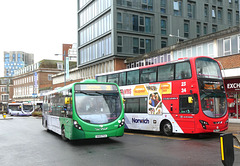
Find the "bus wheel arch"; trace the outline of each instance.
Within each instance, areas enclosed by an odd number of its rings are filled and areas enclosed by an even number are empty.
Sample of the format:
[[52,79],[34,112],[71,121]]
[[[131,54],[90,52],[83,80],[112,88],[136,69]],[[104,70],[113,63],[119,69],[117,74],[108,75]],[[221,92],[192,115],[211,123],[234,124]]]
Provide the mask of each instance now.
[[173,129],[172,125],[170,121],[165,119],[165,120],[162,121],[160,125],[160,132],[167,136],[169,136],[173,135]]
[[62,125],[61,130],[61,136],[64,141],[67,141],[68,140],[65,135],[65,129],[64,125]]

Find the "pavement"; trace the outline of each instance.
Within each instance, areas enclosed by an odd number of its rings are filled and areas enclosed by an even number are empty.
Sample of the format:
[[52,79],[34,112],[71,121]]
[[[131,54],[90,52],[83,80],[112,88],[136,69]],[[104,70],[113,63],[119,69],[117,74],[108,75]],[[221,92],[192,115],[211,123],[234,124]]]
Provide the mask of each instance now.
[[229,121],[229,125],[228,130],[227,130],[221,133],[232,133],[234,137],[235,137],[238,142],[238,143],[240,147],[240,119],[231,119],[230,117]]

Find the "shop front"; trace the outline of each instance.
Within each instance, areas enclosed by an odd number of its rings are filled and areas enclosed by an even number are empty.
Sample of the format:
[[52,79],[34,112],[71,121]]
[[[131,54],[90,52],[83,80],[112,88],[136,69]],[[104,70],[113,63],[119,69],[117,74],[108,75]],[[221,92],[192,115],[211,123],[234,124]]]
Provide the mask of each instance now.
[[224,80],[226,89],[227,97],[228,106],[229,116],[231,118],[239,118],[240,120],[240,79],[226,79]]

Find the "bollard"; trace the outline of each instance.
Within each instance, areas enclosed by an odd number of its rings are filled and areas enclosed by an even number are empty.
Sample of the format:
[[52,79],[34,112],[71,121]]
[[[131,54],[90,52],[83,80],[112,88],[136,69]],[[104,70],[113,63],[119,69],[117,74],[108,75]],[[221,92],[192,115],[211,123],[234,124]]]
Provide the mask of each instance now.
[[229,133],[225,134],[221,134],[220,137],[221,153],[222,162],[224,166],[232,166],[234,162],[234,154],[233,141],[233,137],[232,133]]
[[4,113],[2,114],[4,119],[6,118],[6,113]]

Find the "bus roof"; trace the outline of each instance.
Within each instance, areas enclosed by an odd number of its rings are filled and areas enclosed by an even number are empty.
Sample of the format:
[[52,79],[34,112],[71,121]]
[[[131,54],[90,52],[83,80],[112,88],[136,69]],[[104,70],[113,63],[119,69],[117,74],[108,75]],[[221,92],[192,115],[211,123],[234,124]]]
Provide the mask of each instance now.
[[134,70],[141,69],[149,68],[163,65],[170,64],[174,63],[181,62],[193,59],[202,58],[208,58],[213,59],[213,58],[206,56],[198,56],[194,57],[187,57],[179,58],[176,60],[171,61],[167,62],[159,63],[154,64],[145,66],[137,67],[126,69],[119,70],[105,73],[97,74],[95,75],[98,76],[102,76],[106,75],[119,73],[121,72],[130,71]]

